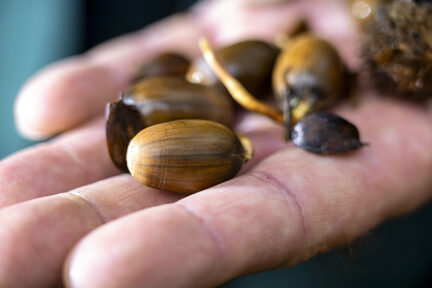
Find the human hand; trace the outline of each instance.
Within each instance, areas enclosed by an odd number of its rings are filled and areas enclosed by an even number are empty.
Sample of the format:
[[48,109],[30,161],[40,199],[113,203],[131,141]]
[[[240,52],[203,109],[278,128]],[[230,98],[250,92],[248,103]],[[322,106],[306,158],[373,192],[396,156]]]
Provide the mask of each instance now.
[[0,287],[45,287],[59,284],[63,268],[67,284],[73,287],[212,287],[239,275],[293,265],[318,253],[349,242],[390,217],[411,211],[430,199],[432,187],[430,176],[432,169],[432,108],[429,101],[429,107],[378,97],[367,87],[360,87],[358,107],[340,106],[335,111],[358,126],[363,140],[371,145],[350,155],[322,157],[305,152],[282,141],[282,127],[259,115],[246,114],[237,124],[236,130],[250,137],[255,147],[255,158],[238,177],[202,192],[184,198],[143,186],[127,175],[114,176],[119,173],[110,162],[106,149],[102,112],[106,102],[111,101],[128,82],[140,62],[163,49],[175,49],[190,55],[198,55],[197,38],[205,34],[217,45],[255,34],[270,39],[305,14],[319,34],[333,42],[351,66],[357,65],[355,31],[337,1],[300,1],[282,6],[251,8],[240,1],[220,1],[206,2],[189,15],[176,16],[145,31],[110,42],[83,55],[57,64],[34,78],[23,90],[17,103],[17,119],[23,133],[37,138],[68,131],[50,142],[15,154],[0,163],[0,234]]

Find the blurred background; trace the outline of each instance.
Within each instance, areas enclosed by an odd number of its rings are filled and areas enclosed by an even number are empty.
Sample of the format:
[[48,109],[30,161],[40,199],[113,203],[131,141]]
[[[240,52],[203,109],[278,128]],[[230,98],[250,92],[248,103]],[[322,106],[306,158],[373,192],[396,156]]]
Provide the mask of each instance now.
[[[13,117],[13,107],[14,99],[22,84],[33,74],[42,67],[54,61],[71,55],[78,54],[105,40],[127,32],[136,30],[168,15],[189,8],[196,0],[173,0],[143,1],[125,0],[119,1],[87,0],[62,1],[54,0],[0,0],[0,159],[32,144],[18,135],[15,129]],[[345,287],[432,287],[432,208],[430,205],[412,214],[392,221],[381,226],[349,246],[314,258],[293,268],[267,272],[239,278],[221,286],[225,288],[244,287]]]

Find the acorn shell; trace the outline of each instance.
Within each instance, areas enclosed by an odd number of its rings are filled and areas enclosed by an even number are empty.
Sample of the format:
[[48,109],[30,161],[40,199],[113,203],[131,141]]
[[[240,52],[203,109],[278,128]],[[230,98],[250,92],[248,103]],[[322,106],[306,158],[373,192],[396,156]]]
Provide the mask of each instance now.
[[202,119],[214,121],[221,123],[227,126],[231,126],[234,115],[232,101],[229,96],[214,88],[196,84],[190,83],[183,79],[175,77],[165,76],[146,78],[132,86],[126,93],[123,100],[126,104],[135,106],[141,113],[144,118],[147,127],[152,125],[174,120],[183,119]]
[[210,187],[234,177],[251,155],[250,147],[244,146],[238,137],[228,128],[218,123],[204,120],[177,120],[148,127],[135,136],[130,143],[127,153],[127,165],[132,176],[145,185],[164,190],[180,193],[190,194]]

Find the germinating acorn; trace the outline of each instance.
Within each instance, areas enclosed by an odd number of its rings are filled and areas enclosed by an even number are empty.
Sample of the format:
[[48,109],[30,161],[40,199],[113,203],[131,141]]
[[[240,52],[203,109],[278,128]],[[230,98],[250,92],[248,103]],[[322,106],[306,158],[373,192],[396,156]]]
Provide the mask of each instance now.
[[[255,95],[261,96],[266,94],[271,91],[271,73],[277,56],[280,51],[276,46],[260,40],[248,40],[240,42],[220,48],[215,52],[224,67],[250,91]],[[208,85],[218,85],[219,89],[224,89],[217,76],[212,71],[206,62],[203,58],[199,58],[193,61],[186,76],[187,80],[193,83]]]
[[251,158],[252,151],[250,142],[246,138],[238,137],[227,127],[216,122],[204,120],[176,120],[155,125],[144,129],[131,140],[127,153],[127,165],[132,176],[144,184],[158,189],[187,194],[193,193],[210,187],[234,177],[245,162]]
[[328,42],[312,34],[304,33],[288,42],[277,59],[273,73],[272,79],[274,92],[280,107],[283,111],[286,130],[286,135],[289,137],[292,125],[309,113],[315,111],[329,108],[342,98],[347,96],[351,82],[351,78],[336,49]]
[[[296,122],[300,119],[300,121],[295,127],[295,131],[291,134],[291,114],[291,109],[286,109],[289,113],[284,115],[278,110],[258,100],[246,90],[240,82],[226,71],[219,61],[206,40],[202,39],[200,42],[200,47],[206,60],[221,80],[235,100],[246,109],[266,115],[278,122],[285,123],[287,130],[286,138],[293,139],[298,147],[319,154],[329,154],[342,153],[357,149],[363,146],[359,139],[357,128],[347,121],[336,115],[327,113],[314,113],[310,117],[302,118],[308,113],[317,109],[326,107],[326,99],[332,103],[332,93],[329,98],[319,92],[316,96],[323,96],[324,99],[315,99],[309,96],[313,96],[315,91],[307,88],[314,88],[315,83],[320,83],[316,76],[323,76],[319,73],[313,74],[309,78],[310,82],[302,79],[298,79],[293,82],[297,84],[305,81],[303,87],[307,93],[299,95],[300,97],[299,101],[303,101],[302,106],[296,106],[296,114],[294,118]],[[321,60],[316,64],[326,67],[329,65],[326,60]],[[321,106],[316,107],[316,104],[325,103]],[[287,105],[288,101],[284,100],[284,105]],[[324,72],[317,68],[317,72]],[[313,68],[310,72],[316,72]],[[295,80],[297,75],[293,74]],[[302,59],[307,62],[307,58]],[[296,97],[296,93],[291,96]],[[293,65],[294,68],[299,65]],[[284,75],[290,75],[288,72]],[[291,99],[286,96],[285,99]],[[304,98],[300,96],[308,96]]]

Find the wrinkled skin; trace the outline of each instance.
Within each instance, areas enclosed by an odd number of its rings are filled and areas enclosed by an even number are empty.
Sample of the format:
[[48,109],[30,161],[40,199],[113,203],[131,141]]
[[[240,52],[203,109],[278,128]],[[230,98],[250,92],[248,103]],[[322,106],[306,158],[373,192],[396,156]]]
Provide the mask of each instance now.
[[22,133],[33,138],[40,138],[63,132],[60,136],[49,142],[14,154],[0,163],[0,263],[0,287],[53,287],[63,279],[68,287],[214,287],[239,275],[297,264],[323,251],[345,244],[362,235],[388,218],[412,211],[429,201],[432,195],[432,106],[430,102],[420,105],[379,97],[366,86],[359,85],[358,106],[341,105],[333,111],[358,126],[363,140],[371,145],[347,156],[329,157],[317,156],[283,142],[281,126],[261,116],[246,114],[239,118],[235,129],[251,139],[255,147],[255,158],[246,166],[241,175],[217,186],[184,198],[143,186],[127,175],[121,175],[111,162],[105,147],[104,121],[100,120],[106,103],[113,100],[133,76],[138,63],[168,47],[177,47],[180,53],[198,56],[196,41],[200,35],[207,35],[216,46],[236,39],[260,36],[270,39],[302,16],[310,19],[312,28],[334,44],[351,67],[358,65],[355,30],[339,1],[313,0],[291,1],[279,6],[248,6],[245,1],[220,0],[204,2],[189,14],[174,16],[145,30],[101,45],[81,56],[74,57],[47,68],[27,83],[20,93],[16,106],[16,119]]

